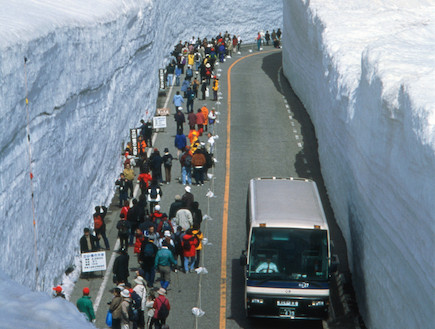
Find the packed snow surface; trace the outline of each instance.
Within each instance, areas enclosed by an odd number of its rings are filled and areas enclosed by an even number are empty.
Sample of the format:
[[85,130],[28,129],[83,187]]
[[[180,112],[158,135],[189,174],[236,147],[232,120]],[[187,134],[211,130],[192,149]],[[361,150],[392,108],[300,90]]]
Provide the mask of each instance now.
[[[121,146],[128,138],[129,128],[138,127],[140,118],[147,119],[154,113],[158,88],[158,69],[166,65],[174,45],[180,40],[188,40],[192,37],[211,37],[225,31],[241,36],[244,41],[253,41],[258,31],[282,27],[282,3],[274,0],[260,1],[248,0],[236,3],[229,0],[211,1],[141,0],[73,0],[62,1],[0,0],[0,183],[0,215],[2,219],[0,271],[1,278],[0,299],[11,301],[10,305],[16,305],[18,296],[6,288],[17,285],[2,273],[3,271],[19,283],[38,291],[51,292],[51,287],[60,282],[66,268],[73,263],[78,252],[78,242],[84,227],[90,224],[94,205],[107,204],[114,194],[114,182],[121,169]],[[65,303],[49,302],[39,293],[19,289],[29,303],[32,299],[42,305],[34,308],[26,303],[19,306],[36,312],[27,312],[29,323],[18,316],[12,306],[2,305],[0,313],[12,328],[35,327],[47,320],[45,327],[62,327],[35,313],[54,314],[68,313],[72,308]],[[33,183],[34,187],[36,227],[34,231],[26,125],[26,87],[28,92]],[[24,67],[24,56],[29,60]]]
[[319,143],[319,154],[323,174],[335,215],[346,239],[359,306],[368,328],[432,328],[435,321],[435,283],[433,279],[435,240],[435,7],[434,1],[399,0],[367,1],[363,0],[284,0],[283,69],[293,88],[306,107],[313,121]]

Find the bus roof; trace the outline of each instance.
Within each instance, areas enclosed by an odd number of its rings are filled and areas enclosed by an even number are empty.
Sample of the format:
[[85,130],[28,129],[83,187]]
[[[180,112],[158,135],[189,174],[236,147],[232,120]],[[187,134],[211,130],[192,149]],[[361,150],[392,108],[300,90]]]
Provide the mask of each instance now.
[[316,185],[314,181],[308,179],[294,178],[258,178],[250,180],[250,219],[252,227],[259,227],[261,223],[269,227],[315,228],[315,227],[328,230],[328,226]]

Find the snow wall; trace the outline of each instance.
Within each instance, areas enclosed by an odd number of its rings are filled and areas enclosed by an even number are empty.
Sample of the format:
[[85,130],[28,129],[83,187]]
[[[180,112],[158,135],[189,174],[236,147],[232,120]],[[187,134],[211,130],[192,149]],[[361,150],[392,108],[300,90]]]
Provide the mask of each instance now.
[[283,69],[294,90],[308,110],[316,130],[322,172],[336,217],[345,237],[359,307],[368,328],[431,328],[435,322],[434,282],[435,216],[435,8],[434,2],[389,0],[380,1],[312,0],[283,0]]
[[[262,1],[249,0],[238,3],[229,0],[211,1],[206,6],[200,0],[178,1],[164,1],[72,0],[57,2],[46,0],[36,2],[25,0],[14,1],[0,0],[0,132],[0,215],[2,219],[2,228],[0,232],[0,269],[17,281],[33,289],[49,292],[78,254],[83,227],[90,226],[94,205],[107,204],[114,194],[114,182],[121,170],[121,142],[128,140],[129,128],[138,127],[140,118],[146,119],[154,113],[158,89],[158,69],[166,65],[174,45],[180,40],[189,40],[192,36],[211,37],[225,31],[241,36],[244,41],[253,40],[259,30],[274,29],[282,26],[282,3],[274,0]],[[30,132],[37,235],[37,259],[35,250],[26,126],[26,82],[27,84],[30,116]],[[25,78],[24,57],[27,57],[27,83]],[[36,259],[40,273],[36,276]]]

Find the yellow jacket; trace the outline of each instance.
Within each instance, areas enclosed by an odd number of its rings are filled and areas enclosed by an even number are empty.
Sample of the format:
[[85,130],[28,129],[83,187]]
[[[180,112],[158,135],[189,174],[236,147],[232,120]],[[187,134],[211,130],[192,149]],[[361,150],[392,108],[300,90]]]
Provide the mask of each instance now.
[[212,91],[218,91],[219,85],[219,84],[218,80],[214,80],[212,89],[214,90]]
[[197,230],[193,230],[192,233],[192,234],[198,238],[199,244],[196,248],[196,250],[202,250],[202,241],[204,237],[203,238],[203,233],[201,231]]

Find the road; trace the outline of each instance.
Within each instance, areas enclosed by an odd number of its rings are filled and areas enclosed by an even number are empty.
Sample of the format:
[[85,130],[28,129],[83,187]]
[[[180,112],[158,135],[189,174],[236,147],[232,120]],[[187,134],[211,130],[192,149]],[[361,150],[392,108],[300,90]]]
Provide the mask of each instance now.
[[[172,329],[177,328],[322,328],[322,322],[293,322],[273,320],[263,320],[247,321],[244,315],[243,275],[239,262],[241,251],[246,248],[246,203],[248,183],[252,177],[288,177],[293,176],[311,178],[317,182],[334,241],[335,252],[339,254],[341,270],[345,271],[347,266],[345,245],[330,208],[320,171],[317,153],[317,142],[314,130],[307,113],[282,74],[281,65],[281,51],[268,47],[264,51],[251,53],[246,50],[216,67],[220,82],[220,102],[195,100],[194,110],[206,103],[209,109],[214,106],[220,113],[216,131],[219,136],[216,145],[215,156],[217,163],[213,171],[214,179],[203,186],[193,186],[192,191],[204,214],[208,214],[213,219],[203,223],[202,230],[211,244],[204,247],[201,264],[209,273],[201,275],[194,274],[173,273],[168,297],[171,303],[171,312],[167,322]],[[104,321],[111,295],[108,290],[113,287],[110,272],[106,279],[106,286],[102,289],[103,278],[79,280],[70,301],[75,302],[80,296],[81,288],[89,285],[94,302],[98,292],[101,288],[102,295],[97,314],[97,328],[106,328]],[[173,182],[163,187],[162,209],[167,213],[175,195],[184,193],[183,186],[174,180],[179,176],[180,167],[177,162],[172,169]],[[172,143],[176,132],[172,114],[168,119],[168,128],[157,134],[154,147],[160,148],[169,147],[172,154],[177,155]],[[112,251],[107,254],[107,262],[111,256],[116,236],[115,226],[120,210],[112,205],[107,219]],[[167,97],[159,97],[158,108],[167,103],[173,114],[172,96],[179,87],[174,87]],[[130,247],[131,282],[134,277],[133,271],[138,265]],[[192,314],[192,307],[198,307],[205,312],[204,316],[196,318]],[[333,316],[342,313],[337,296]],[[210,198],[205,194],[210,190],[215,194]]]

